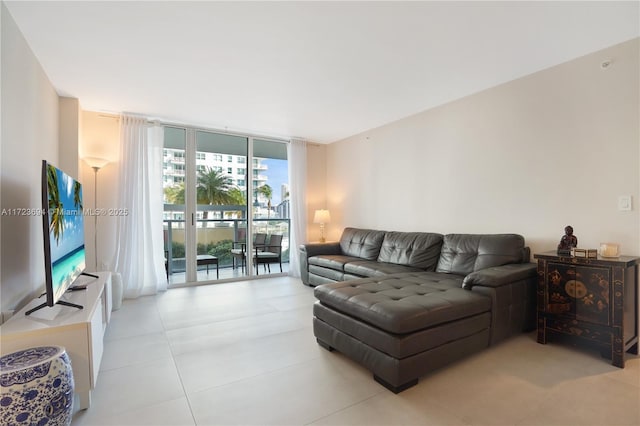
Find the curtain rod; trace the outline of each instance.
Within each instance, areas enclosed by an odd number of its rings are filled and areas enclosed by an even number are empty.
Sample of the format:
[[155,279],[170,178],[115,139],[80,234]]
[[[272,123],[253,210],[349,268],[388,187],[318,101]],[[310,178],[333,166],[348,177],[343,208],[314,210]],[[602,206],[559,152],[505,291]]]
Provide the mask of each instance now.
[[305,138],[292,136],[287,138],[288,137],[269,136],[239,131],[233,131],[204,127],[205,126],[190,125],[160,120],[152,120],[145,116],[132,113],[121,113],[119,114],[103,112],[104,113],[98,113],[99,117],[116,119],[119,122],[122,115],[127,115],[139,118],[145,119],[147,124],[152,125],[158,125],[182,128],[191,128],[191,129],[218,133],[227,135],[257,138],[285,143],[291,143],[292,140],[298,140],[305,141],[311,145],[323,145],[306,140]]
[[201,126],[183,124],[177,123],[166,122],[161,120],[153,123],[158,124],[165,126],[183,128],[188,128],[198,131],[196,130],[211,132],[233,136],[240,136],[244,137],[257,138],[285,143],[290,143],[293,138],[273,137],[258,134],[243,132],[238,131],[238,132],[213,128],[209,128]]

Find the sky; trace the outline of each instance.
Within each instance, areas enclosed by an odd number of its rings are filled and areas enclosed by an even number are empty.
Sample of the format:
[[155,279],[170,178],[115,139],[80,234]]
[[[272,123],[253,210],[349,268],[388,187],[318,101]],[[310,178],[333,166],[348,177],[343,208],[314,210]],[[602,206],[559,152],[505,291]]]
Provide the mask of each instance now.
[[288,164],[287,160],[271,159],[263,159],[261,164],[267,165],[268,169],[265,174],[268,178],[267,183],[272,189],[273,194],[272,197],[272,206],[277,206],[282,201],[281,192],[281,185],[289,183],[288,174]]

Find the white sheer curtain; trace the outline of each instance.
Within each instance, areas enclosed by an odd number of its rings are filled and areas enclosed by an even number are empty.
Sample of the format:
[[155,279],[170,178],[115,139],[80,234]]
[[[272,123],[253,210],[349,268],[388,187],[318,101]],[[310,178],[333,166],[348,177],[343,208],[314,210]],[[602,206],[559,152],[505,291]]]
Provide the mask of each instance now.
[[123,293],[125,298],[134,298],[144,295],[150,295],[167,289],[167,281],[164,268],[162,176],[163,128],[159,125],[149,124],[145,118],[123,115],[121,119],[120,150],[120,189],[119,206],[127,210],[129,214],[118,217],[115,270],[121,274],[123,283]]
[[298,248],[299,244],[306,242],[307,219],[306,204],[306,184],[307,162],[307,142],[299,140],[292,140],[288,147],[288,161],[290,189],[290,213],[291,217],[290,228],[289,257],[289,275],[295,277],[300,277]]

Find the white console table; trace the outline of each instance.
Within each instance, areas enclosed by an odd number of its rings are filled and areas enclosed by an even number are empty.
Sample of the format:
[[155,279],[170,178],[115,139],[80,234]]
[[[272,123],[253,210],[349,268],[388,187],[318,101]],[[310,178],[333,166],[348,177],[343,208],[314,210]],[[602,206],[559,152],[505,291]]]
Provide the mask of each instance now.
[[80,276],[74,285],[87,285],[87,289],[64,293],[62,300],[84,306],[83,309],[60,305],[45,307],[26,316],[26,311],[42,303],[43,298],[35,299],[0,326],[0,354],[5,354],[32,347],[51,345],[64,346],[71,359],[75,386],[75,392],[79,400],[79,409],[89,408],[91,401],[91,390],[96,386],[103,350],[103,337],[110,318],[112,305],[111,284],[111,272],[98,272],[99,279],[86,276]]

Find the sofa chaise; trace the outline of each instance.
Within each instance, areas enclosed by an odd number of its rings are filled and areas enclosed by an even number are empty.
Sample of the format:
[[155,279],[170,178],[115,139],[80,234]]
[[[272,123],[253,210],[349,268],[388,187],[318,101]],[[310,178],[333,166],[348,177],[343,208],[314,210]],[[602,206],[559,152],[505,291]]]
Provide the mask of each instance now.
[[326,349],[339,351],[372,371],[375,379],[396,394],[416,384],[420,376],[495,344],[513,335],[535,328],[536,265],[529,262],[530,254],[522,236],[514,234],[447,234],[412,232],[390,232],[346,227],[339,242],[326,244],[308,244],[300,246],[300,270],[304,284],[314,286],[314,294],[318,300],[314,305],[314,334],[319,344]]

